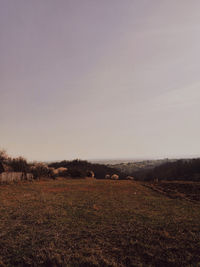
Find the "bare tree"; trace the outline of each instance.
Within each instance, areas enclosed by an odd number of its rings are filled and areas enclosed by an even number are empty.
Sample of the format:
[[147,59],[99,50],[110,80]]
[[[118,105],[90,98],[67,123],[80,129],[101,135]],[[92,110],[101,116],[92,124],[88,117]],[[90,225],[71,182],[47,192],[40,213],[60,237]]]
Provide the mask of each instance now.
[[4,161],[8,159],[8,156],[5,150],[4,149],[0,149],[0,161]]

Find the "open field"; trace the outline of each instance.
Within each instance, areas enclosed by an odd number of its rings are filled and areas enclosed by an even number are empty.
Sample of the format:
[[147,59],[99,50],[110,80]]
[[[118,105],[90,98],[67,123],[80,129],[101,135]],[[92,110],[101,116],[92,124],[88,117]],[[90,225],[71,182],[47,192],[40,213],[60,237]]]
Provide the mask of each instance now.
[[[172,198],[160,191],[153,190],[139,182],[129,181],[119,181],[87,179],[71,180],[58,179],[58,180],[46,180],[34,182],[0,186],[0,266],[200,266],[200,202],[191,200],[184,197],[184,192],[180,192],[183,197]],[[192,187],[200,185],[193,183]]]

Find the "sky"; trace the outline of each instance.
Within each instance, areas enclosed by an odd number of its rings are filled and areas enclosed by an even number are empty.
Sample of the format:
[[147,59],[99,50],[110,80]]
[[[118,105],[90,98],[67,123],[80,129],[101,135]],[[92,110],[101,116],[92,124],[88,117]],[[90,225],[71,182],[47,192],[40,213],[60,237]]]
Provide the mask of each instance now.
[[47,161],[78,158],[82,159],[165,158],[200,156],[200,50],[200,0],[194,0],[103,0],[99,1],[95,0],[0,0],[0,147],[6,149],[11,156],[23,155],[29,160],[43,160]]

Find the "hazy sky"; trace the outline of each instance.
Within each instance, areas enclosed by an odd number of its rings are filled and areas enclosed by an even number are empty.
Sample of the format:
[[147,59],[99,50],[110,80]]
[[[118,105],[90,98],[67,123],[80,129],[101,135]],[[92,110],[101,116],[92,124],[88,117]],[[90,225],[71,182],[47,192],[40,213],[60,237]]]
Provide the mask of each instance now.
[[23,155],[30,160],[50,160],[80,158],[84,159],[101,158],[134,158],[171,157],[200,155],[200,5],[198,0],[68,0],[0,0],[0,146],[13,156]]

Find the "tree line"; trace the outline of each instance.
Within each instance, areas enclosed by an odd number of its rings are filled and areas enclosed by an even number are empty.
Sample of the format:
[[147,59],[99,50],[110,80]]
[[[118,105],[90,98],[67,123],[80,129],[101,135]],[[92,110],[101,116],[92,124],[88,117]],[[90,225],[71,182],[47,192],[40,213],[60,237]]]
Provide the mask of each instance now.
[[134,177],[138,180],[150,181],[156,179],[154,178],[161,180],[183,180],[200,181],[200,160],[199,158],[197,159],[186,159],[178,160],[174,162],[167,162],[150,170],[143,170],[136,172],[133,173]]

